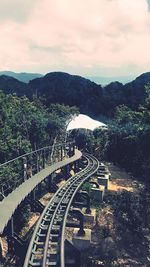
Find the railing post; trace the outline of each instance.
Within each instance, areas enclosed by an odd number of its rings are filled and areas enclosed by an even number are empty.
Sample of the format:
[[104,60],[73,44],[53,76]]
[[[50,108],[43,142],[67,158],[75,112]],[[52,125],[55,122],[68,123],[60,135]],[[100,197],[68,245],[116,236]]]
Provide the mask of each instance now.
[[72,147],[70,143],[69,144],[69,151],[68,155],[69,153],[69,158],[70,158],[72,153],[71,153],[72,151]]
[[27,180],[27,158],[25,157],[21,158],[23,159],[23,177],[24,181]]
[[63,159],[63,148],[61,144],[61,162]]
[[44,170],[45,166],[45,149],[43,149],[42,152],[42,167]]
[[36,173],[40,172],[39,171],[39,155],[37,151],[36,153]]

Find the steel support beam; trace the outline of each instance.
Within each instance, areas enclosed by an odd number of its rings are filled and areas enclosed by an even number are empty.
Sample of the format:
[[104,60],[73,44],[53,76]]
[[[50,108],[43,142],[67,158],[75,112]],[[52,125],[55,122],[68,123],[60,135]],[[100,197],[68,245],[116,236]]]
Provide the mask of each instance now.
[[85,200],[86,198],[86,212],[87,214],[91,214],[90,203],[90,197],[88,192],[87,191],[83,191],[81,190],[77,192],[76,197],[82,200],[83,198]]
[[84,236],[85,235],[84,226],[84,215],[82,211],[78,208],[72,208],[69,213],[72,215],[76,216],[76,217],[80,222],[80,226],[79,224],[80,230],[79,228],[78,235],[80,236]]

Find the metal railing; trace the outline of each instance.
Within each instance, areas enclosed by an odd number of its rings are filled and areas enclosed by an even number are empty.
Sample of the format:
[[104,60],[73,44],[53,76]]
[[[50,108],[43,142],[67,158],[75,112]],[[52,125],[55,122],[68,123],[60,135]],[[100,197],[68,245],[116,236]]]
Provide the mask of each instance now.
[[68,155],[70,155],[69,156],[74,154],[74,143],[72,142],[67,142],[69,143],[54,144],[56,145],[44,147],[40,149],[24,154],[16,158],[2,164],[0,164],[0,201],[1,201],[6,197],[13,191],[21,184],[44,168],[62,160]]
[[68,213],[73,199],[76,193],[84,182],[92,176],[97,170],[99,166],[98,160],[94,157],[87,154],[83,156],[87,159],[87,166],[82,170],[75,175],[68,179],[66,183],[57,191],[44,210],[37,224],[29,246],[24,264],[24,267],[28,267],[39,266],[43,267],[50,266],[65,267],[65,252],[64,248],[65,234],[65,227]]

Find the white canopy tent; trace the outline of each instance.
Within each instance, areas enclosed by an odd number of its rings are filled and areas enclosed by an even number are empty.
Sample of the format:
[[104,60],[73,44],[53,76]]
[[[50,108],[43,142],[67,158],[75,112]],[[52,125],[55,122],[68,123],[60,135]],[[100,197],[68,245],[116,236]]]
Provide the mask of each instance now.
[[100,127],[107,127],[106,124],[105,124],[93,119],[86,115],[81,114],[79,115],[72,120],[69,124],[67,128],[67,132],[68,131],[75,129],[79,129],[79,128],[92,130],[92,132],[95,128]]

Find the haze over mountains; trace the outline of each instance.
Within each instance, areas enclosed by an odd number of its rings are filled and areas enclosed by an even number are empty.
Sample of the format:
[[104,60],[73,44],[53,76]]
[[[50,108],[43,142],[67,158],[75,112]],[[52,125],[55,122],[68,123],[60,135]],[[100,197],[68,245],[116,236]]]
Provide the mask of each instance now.
[[87,78],[94,82],[98,84],[105,85],[109,84],[109,83],[117,81],[124,84],[129,82],[133,80],[134,78],[135,80],[135,76],[131,76],[132,75],[128,76],[114,76],[110,77],[98,76],[89,76],[85,77]]
[[[133,80],[136,77],[135,76],[130,76],[132,75],[128,76],[114,76],[110,77],[98,76],[90,76],[84,77],[98,84],[102,85],[106,85],[112,82],[118,81],[124,84]],[[24,72],[18,73],[10,71],[0,71],[0,76],[3,75],[9,76],[15,78],[20,81],[27,83],[31,80],[33,80],[33,79],[42,77],[45,75],[38,73],[30,73]]]
[[47,107],[51,103],[58,103],[67,105],[71,106],[75,106],[79,107],[81,113],[95,117],[99,117],[99,114],[110,116],[112,116],[114,112],[117,105],[124,104],[132,108],[136,109],[136,107],[144,101],[146,95],[144,87],[150,82],[150,72],[145,73],[141,75],[131,82],[127,83],[124,85],[119,82],[113,82],[103,87],[87,79],[80,76],[75,75],[71,75],[67,73],[59,72],[52,72],[41,77],[30,80],[27,84],[14,78],[9,76],[3,75],[0,76],[0,89],[6,93],[15,93],[19,96],[25,95],[29,98],[32,99],[38,96]]
[[31,80],[37,78],[41,77],[44,75],[37,73],[28,73],[24,72],[18,73],[10,71],[0,71],[0,76],[3,75],[9,76],[15,78],[20,81],[27,83]]

